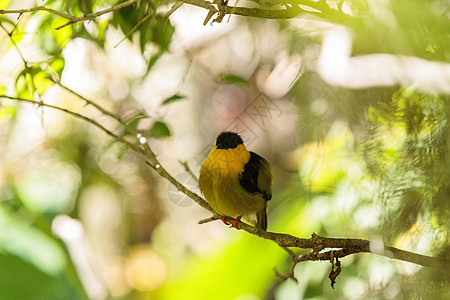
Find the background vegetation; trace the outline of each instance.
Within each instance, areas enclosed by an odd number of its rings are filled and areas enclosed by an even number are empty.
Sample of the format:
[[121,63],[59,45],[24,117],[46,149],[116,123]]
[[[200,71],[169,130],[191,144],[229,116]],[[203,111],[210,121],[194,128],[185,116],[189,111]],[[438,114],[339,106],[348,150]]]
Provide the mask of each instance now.
[[[220,130],[240,131],[248,148],[266,157],[275,168],[274,196],[269,205],[269,230],[307,238],[314,232],[323,236],[371,239],[375,248],[385,245],[450,260],[449,228],[450,178],[449,117],[450,72],[449,3],[441,0],[250,1],[228,2],[229,7],[200,0],[172,1],[119,1],[107,0],[49,1],[4,0],[0,7],[0,299],[449,299],[449,269],[424,267],[371,254],[358,254],[342,258],[342,271],[333,290],[329,284],[330,263],[309,261],[297,264],[294,271],[298,284],[291,279],[280,281],[292,263],[288,254],[274,243],[241,231],[231,230],[218,222],[196,224],[211,214],[166,182],[132,149],[149,143],[162,166],[179,181],[198,194],[195,176]],[[129,144],[118,142],[94,126],[96,122]],[[78,115],[49,108],[54,104]],[[208,19],[208,11],[216,13]]]

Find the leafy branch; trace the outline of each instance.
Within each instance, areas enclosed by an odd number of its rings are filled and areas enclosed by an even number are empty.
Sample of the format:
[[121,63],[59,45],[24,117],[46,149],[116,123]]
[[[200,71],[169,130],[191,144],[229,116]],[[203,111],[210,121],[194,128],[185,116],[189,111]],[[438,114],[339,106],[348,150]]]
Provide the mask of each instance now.
[[[259,18],[274,19],[287,19],[296,18],[303,14],[308,14],[316,16],[333,23],[344,24],[348,24],[356,20],[356,18],[343,12],[339,9],[332,8],[324,1],[316,1],[304,0],[296,2],[286,1],[275,3],[278,5],[284,5],[286,9],[268,9],[232,6],[227,5],[228,1],[220,1],[215,0],[211,2],[204,0],[180,0],[176,3],[184,3],[188,4],[209,10],[209,14],[205,23],[217,12],[219,16],[212,22],[220,22],[226,14]],[[71,24],[88,20],[92,20],[102,15],[113,12],[137,3],[141,0],[130,0],[99,11],[81,16],[75,16],[43,6],[38,6],[30,8],[20,9],[1,9],[0,14],[19,14],[19,19],[22,14],[40,11],[44,11],[59,16],[68,20],[67,22],[60,26],[56,27],[57,31]],[[308,7],[311,9],[305,9],[299,6]]]
[[[279,1],[277,5],[284,5],[286,9],[267,9],[231,6],[227,5],[228,1],[213,1],[213,3],[203,0],[180,0],[181,2],[210,10],[209,19],[217,12],[219,16],[212,22],[221,22],[222,18],[227,14],[231,15],[231,14],[250,17],[270,19],[287,19],[296,18],[303,14],[307,14],[314,15],[330,22],[341,24],[348,24],[356,20],[356,18],[350,15],[343,13],[342,10],[332,8],[324,1],[314,1],[304,0],[295,2],[289,1]],[[299,5],[310,7],[310,10],[304,9]],[[213,5],[217,3],[217,8]]]
[[126,7],[135,4],[141,0],[131,0],[115,5],[103,10],[81,16],[77,17],[43,6],[38,6],[31,8],[22,9],[0,10],[0,14],[19,14],[19,19],[22,14],[34,12],[39,11],[43,11],[60,16],[68,20],[68,22],[60,26],[56,27],[56,31],[57,30],[61,29],[69,25],[77,23],[81,21],[92,20],[102,15],[122,9]]

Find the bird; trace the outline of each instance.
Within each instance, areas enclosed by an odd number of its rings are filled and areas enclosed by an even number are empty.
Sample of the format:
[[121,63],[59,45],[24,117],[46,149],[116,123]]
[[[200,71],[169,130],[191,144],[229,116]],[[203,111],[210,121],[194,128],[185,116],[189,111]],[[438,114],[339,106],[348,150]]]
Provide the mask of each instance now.
[[237,224],[243,217],[249,219],[256,214],[256,225],[267,231],[267,203],[272,197],[272,168],[269,162],[261,156],[254,152],[247,150],[240,135],[235,132],[228,131],[224,131],[217,136],[216,143],[207,158],[204,160],[200,169],[199,180],[199,188],[209,205],[220,215],[222,220],[225,224],[229,225],[225,220],[225,216],[234,218],[230,226],[239,229]]

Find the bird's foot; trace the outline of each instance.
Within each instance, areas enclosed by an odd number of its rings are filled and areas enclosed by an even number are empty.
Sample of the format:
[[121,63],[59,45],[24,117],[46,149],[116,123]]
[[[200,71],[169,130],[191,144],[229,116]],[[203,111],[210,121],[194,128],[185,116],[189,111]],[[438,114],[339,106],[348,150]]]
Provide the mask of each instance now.
[[222,216],[220,217],[222,221],[225,225],[229,225],[231,224],[226,221],[225,216]]
[[232,222],[230,228],[235,228],[239,230],[240,229],[237,225],[240,220],[241,220],[242,216],[239,216],[235,218]]

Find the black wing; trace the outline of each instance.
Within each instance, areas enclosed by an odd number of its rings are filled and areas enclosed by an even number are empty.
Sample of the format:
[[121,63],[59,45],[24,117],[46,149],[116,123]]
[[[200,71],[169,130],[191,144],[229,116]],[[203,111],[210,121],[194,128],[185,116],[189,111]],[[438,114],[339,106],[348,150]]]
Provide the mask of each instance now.
[[244,167],[244,171],[240,174],[239,180],[242,187],[246,190],[251,193],[255,193],[256,192],[261,193],[266,201],[270,200],[272,196],[272,173],[270,164],[262,157],[255,153],[250,151],[250,159]]

